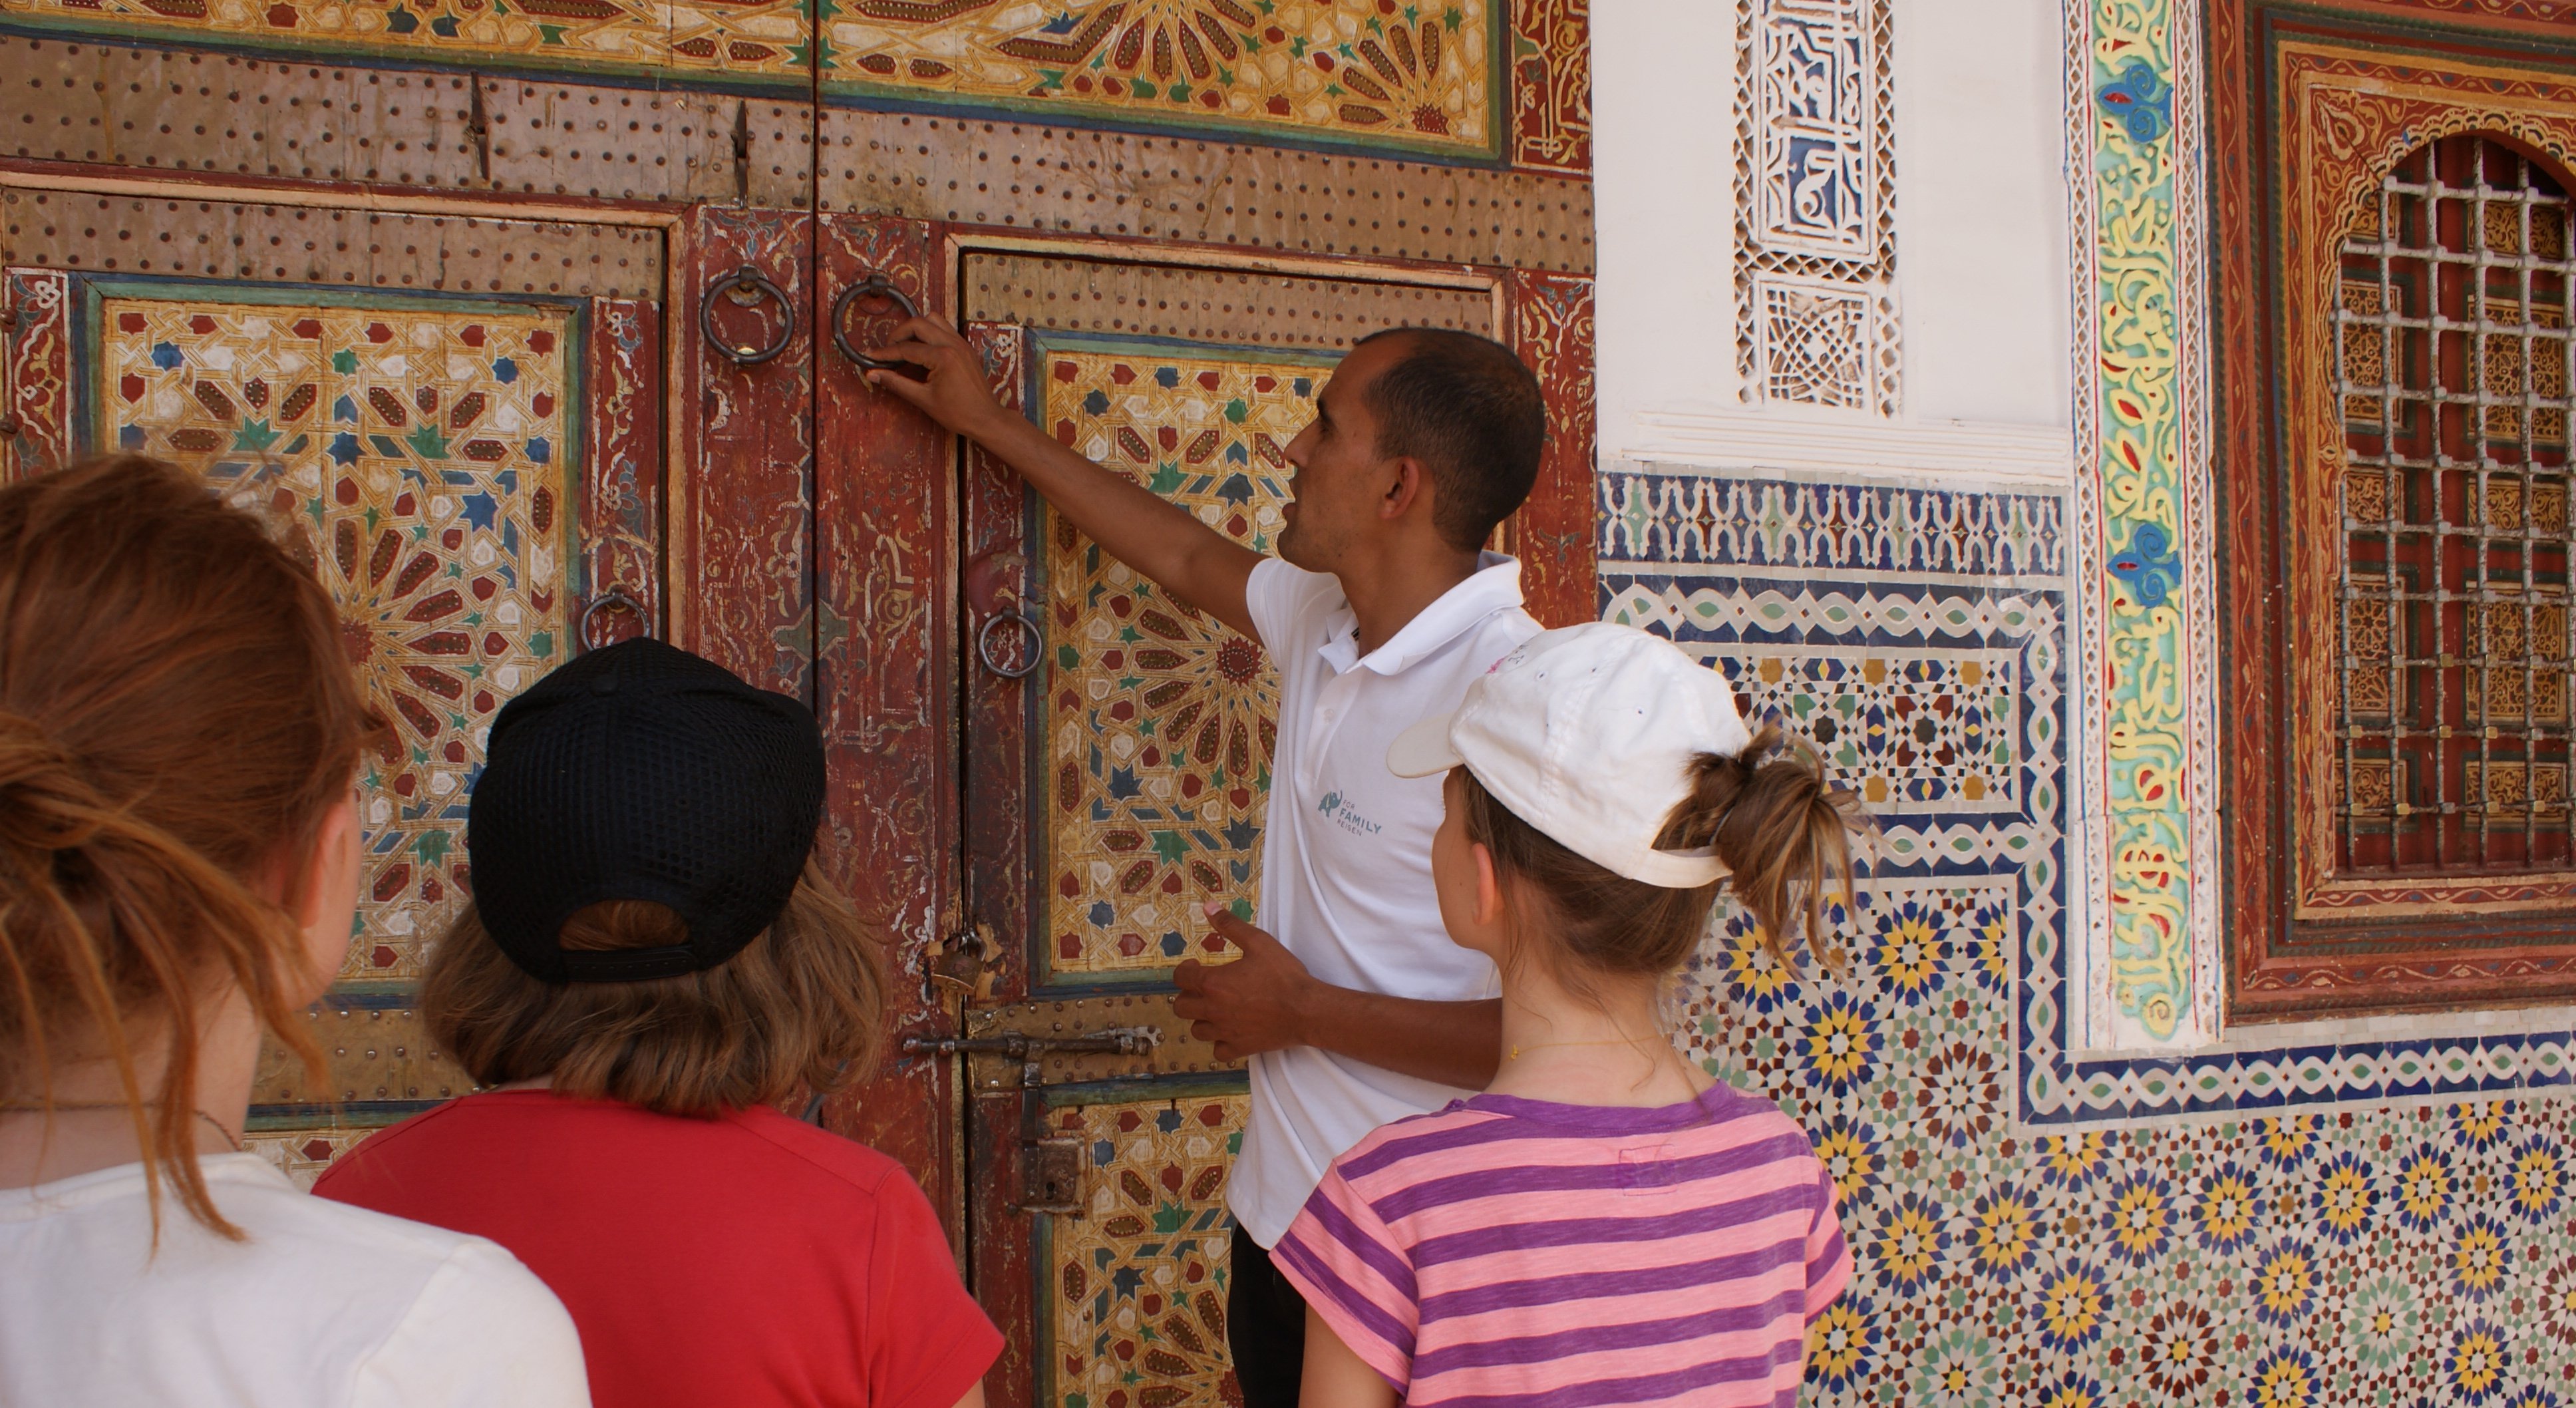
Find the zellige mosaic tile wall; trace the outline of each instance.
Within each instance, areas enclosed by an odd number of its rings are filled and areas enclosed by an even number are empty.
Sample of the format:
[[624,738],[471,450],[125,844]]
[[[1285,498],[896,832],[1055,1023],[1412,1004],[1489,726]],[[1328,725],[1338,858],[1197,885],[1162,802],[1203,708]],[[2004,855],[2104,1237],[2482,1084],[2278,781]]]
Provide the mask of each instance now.
[[1817,739],[1843,776],[1868,793],[1886,836],[1864,908],[1841,926],[1850,979],[1780,969],[1733,915],[1699,955],[1686,990],[1683,1039],[1713,1074],[1776,1098],[1808,1131],[1837,1177],[1858,1272],[1815,1340],[1806,1401],[1824,1405],[2320,1408],[2350,1404],[2558,1408],[2576,1394],[2576,1204],[2571,1204],[2565,1034],[2501,1031],[2483,1034],[2116,1061],[2073,1052],[2066,1017],[2066,502],[2055,494],[1814,483],[1624,467],[1603,475],[1599,540],[1602,615],[1666,633],[1726,672],[1758,709]]

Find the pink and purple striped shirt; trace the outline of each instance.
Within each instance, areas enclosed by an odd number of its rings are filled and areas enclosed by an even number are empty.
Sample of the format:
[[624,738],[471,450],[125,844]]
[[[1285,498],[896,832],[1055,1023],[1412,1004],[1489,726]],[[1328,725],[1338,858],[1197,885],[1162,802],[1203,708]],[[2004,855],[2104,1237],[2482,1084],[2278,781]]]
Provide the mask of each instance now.
[[1776,1106],[1719,1084],[1689,1103],[1657,1108],[1590,1108],[1487,1093],[1383,1127],[1339,1158],[1271,1255],[1337,1335],[1414,1406],[1577,1408],[1684,1402],[1700,1408],[1796,1404],[1804,1329],[1841,1293],[1853,1266],[1836,1217],[1833,1184],[1804,1135]]

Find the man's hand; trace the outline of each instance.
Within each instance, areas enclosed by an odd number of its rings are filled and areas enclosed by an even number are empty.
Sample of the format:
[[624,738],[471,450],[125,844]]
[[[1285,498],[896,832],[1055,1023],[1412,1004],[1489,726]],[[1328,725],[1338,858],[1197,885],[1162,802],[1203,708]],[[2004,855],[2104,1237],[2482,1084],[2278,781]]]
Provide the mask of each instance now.
[[1338,987],[1317,979],[1276,938],[1213,904],[1206,907],[1215,931],[1232,941],[1244,956],[1216,966],[1186,960],[1176,969],[1175,1015],[1192,1023],[1192,1036],[1212,1042],[1219,1059],[1227,1061],[1293,1046],[1313,1046],[1406,1075],[1468,1089],[1482,1088],[1492,1080],[1500,1059],[1501,1017],[1499,1000],[1440,1001],[1399,997]]
[[1032,488],[1111,554],[1242,635],[1257,639],[1245,592],[1258,556],[1128,476],[1095,464],[994,399],[982,361],[955,328],[920,316],[901,325],[894,340],[871,351],[877,359],[913,363],[927,373],[921,381],[896,370],[868,371],[869,384],[912,405],[950,430],[972,440],[1020,474]]
[[1278,940],[1213,903],[1205,908],[1216,932],[1231,941],[1243,956],[1217,966],[1186,959],[1175,971],[1174,980],[1180,992],[1174,1003],[1175,1015],[1190,1022],[1193,1037],[1213,1043],[1219,1060],[1234,1061],[1254,1054],[1309,1043],[1304,1033],[1304,999],[1321,986]]
[[991,393],[987,372],[973,349],[955,329],[928,317],[915,317],[900,325],[894,339],[869,353],[878,360],[909,362],[927,370],[927,378],[918,380],[894,370],[870,370],[866,375],[870,385],[908,402],[951,430],[989,446],[995,433],[1020,419],[1002,408]]

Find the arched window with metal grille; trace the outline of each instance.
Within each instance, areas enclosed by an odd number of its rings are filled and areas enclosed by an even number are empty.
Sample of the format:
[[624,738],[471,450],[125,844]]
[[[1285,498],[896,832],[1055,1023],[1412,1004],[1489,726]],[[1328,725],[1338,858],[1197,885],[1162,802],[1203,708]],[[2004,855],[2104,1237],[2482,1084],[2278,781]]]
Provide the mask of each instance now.
[[2563,182],[2533,156],[2488,136],[2465,133],[2418,147],[2364,195],[2341,247],[2330,378],[2342,419],[2340,651],[2332,672],[2337,873],[2432,871],[2506,873],[2576,869],[2576,813],[2570,813],[2571,709],[2576,661],[2570,638],[2570,206]]

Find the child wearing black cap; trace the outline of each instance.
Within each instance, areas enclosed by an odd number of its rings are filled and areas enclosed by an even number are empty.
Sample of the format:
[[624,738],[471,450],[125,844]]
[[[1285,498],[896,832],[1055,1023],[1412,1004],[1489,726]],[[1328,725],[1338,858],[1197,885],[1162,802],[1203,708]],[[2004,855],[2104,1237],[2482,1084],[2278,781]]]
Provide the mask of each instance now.
[[432,1033],[486,1089],[382,1132],[345,1156],[315,1187],[320,1195],[489,1238],[510,1249],[557,1292],[580,1330],[595,1402],[604,1408],[843,1403],[879,1408],[977,1408],[1001,1338],[959,1282],[950,1248],[925,1197],[894,1161],[768,1108],[800,1086],[826,1093],[864,1075],[882,1031],[880,960],[874,941],[810,856],[823,809],[824,759],[814,717],[799,701],[753,688],[714,664],[653,640],[633,640],[577,658],[510,703],[495,721],[472,801],[467,845],[476,900],[430,957],[422,1005]]

